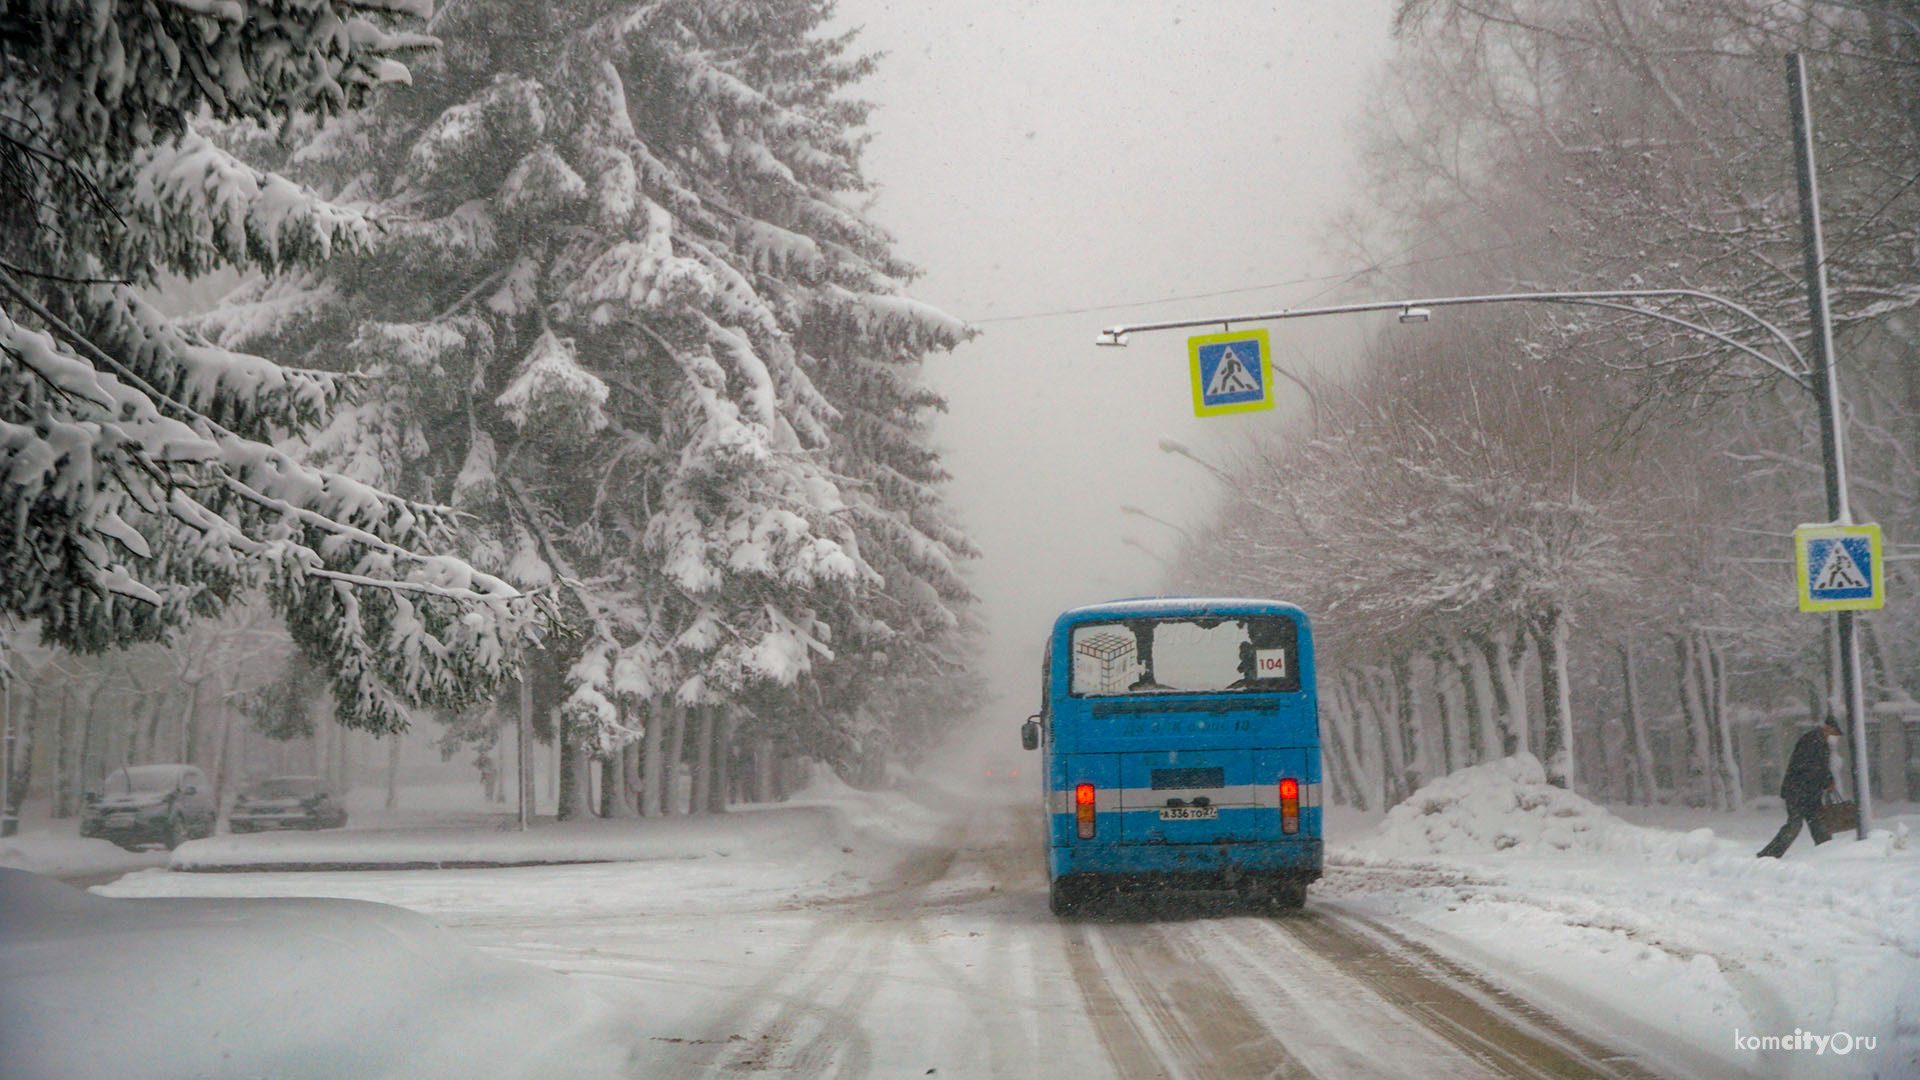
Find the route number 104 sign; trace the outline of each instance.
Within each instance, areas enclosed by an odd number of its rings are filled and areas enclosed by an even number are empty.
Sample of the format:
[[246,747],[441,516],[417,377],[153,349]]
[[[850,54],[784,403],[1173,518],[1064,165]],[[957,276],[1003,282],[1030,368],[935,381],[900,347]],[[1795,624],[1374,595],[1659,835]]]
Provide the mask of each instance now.
[[1288,676],[1286,651],[1282,649],[1256,649],[1254,653],[1255,669],[1255,677],[1261,679],[1282,679]]

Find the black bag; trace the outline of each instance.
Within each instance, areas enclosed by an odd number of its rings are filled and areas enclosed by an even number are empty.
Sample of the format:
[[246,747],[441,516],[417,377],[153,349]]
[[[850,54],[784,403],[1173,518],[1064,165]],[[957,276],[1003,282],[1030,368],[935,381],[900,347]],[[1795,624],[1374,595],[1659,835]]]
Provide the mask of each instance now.
[[1829,834],[1837,835],[1843,832],[1857,830],[1859,821],[1857,803],[1841,800],[1836,793],[1829,792],[1824,795],[1822,804],[1815,813],[1814,821]]

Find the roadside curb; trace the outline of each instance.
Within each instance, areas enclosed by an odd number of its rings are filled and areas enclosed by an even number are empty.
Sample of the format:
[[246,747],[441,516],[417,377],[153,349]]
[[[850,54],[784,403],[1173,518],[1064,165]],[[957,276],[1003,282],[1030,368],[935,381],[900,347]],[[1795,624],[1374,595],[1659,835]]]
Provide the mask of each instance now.
[[171,872],[192,873],[251,873],[346,872],[391,870],[396,871],[513,868],[548,866],[594,865],[616,862],[659,861],[654,859],[581,858],[498,861],[465,859],[348,862],[220,863],[171,865],[165,868]]

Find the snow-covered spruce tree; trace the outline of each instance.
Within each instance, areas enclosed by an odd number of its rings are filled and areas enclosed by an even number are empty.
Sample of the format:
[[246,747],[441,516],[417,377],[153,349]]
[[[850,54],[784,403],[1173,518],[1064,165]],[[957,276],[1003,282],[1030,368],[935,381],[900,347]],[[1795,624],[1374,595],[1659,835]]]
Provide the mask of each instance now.
[[275,447],[282,437],[315,427],[350,393],[350,379],[228,351],[170,324],[140,297],[162,272],[189,276],[226,267],[286,272],[367,242],[374,230],[363,216],[232,157],[194,128],[201,121],[248,120],[267,125],[337,116],[365,102],[379,85],[409,78],[401,59],[432,42],[401,28],[426,13],[423,0],[228,0],[83,3],[23,0],[0,12],[0,515],[0,616],[34,621],[45,640],[83,651],[160,638],[190,615],[209,615],[264,584],[304,649],[331,668],[341,718],[376,730],[403,725],[408,702],[463,700],[500,674],[515,590],[457,560],[432,555],[447,532],[448,515],[341,475],[300,464]]
[[[939,465],[925,445],[921,416],[940,403],[918,384],[923,356],[961,340],[962,326],[901,294],[913,271],[890,254],[891,239],[841,199],[866,187],[857,164],[865,107],[836,97],[870,62],[846,57],[847,39],[816,36],[829,8],[811,0],[534,4],[475,0],[445,9],[431,28],[447,45],[419,69],[415,89],[298,147],[288,166],[344,200],[362,200],[386,228],[365,253],[257,284],[204,324],[225,343],[269,342],[301,352],[315,368],[377,370],[382,390],[314,445],[413,496],[445,499],[474,514],[469,553],[524,583],[558,580],[579,634],[564,644],[570,668],[563,707],[574,744],[605,754],[634,736],[651,712],[783,699],[821,662],[943,647],[966,595],[952,564],[967,549],[938,506]],[[648,739],[650,792],[659,792],[657,739]]]

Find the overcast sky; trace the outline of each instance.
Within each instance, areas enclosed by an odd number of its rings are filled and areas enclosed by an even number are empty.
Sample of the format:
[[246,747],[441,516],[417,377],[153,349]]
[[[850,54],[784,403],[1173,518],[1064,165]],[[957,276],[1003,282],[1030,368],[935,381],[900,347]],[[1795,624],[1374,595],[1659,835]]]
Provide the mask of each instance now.
[[[1154,591],[1162,566],[1123,537],[1170,555],[1181,539],[1173,529],[1120,512],[1129,503],[1178,523],[1201,516],[1217,490],[1203,469],[1157,450],[1163,434],[1205,451],[1278,424],[1306,422],[1284,393],[1280,411],[1201,420],[1192,415],[1184,332],[1137,337],[1127,350],[1094,347],[1097,330],[1113,323],[1257,311],[1312,302],[1331,282],[1255,288],[1349,270],[1324,254],[1326,221],[1346,205],[1358,106],[1389,45],[1390,0],[1251,2],[841,0],[841,22],[862,27],[861,46],[888,54],[858,95],[877,103],[865,172],[881,189],[869,212],[900,239],[898,252],[927,271],[912,293],[976,325],[982,335],[930,367],[952,407],[937,436],[953,476],[952,499],[985,554],[972,573],[990,624],[989,676],[1003,697],[991,719],[1013,725],[1037,704],[1039,647],[1052,617],[1067,606]],[[1338,362],[1358,328],[1274,329],[1276,359],[1301,364]],[[1157,305],[1134,302],[1228,291],[1252,290]]]

